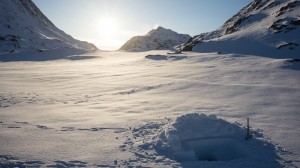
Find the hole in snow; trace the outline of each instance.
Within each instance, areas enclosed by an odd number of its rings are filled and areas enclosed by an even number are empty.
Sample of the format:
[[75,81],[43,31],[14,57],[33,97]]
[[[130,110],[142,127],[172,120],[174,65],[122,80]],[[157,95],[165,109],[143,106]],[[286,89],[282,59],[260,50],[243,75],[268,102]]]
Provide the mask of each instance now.
[[278,156],[276,146],[263,138],[263,135],[259,132],[252,130],[253,139],[245,141],[246,129],[237,124],[228,122],[215,116],[208,116],[203,114],[191,113],[178,117],[175,121],[164,124],[157,124],[153,123],[147,124],[139,128],[133,130],[134,139],[138,146],[137,150],[133,149],[134,153],[138,153],[137,157],[143,159],[149,157],[149,153],[154,149],[158,156],[165,156],[167,160],[161,160],[168,162],[171,160],[180,163],[184,167],[190,168],[191,167],[253,167],[252,163],[255,163],[256,167],[281,167],[281,158]]
[[244,146],[239,142],[237,140],[231,139],[206,139],[208,140],[203,140],[193,141],[189,142],[193,149],[198,160],[203,161],[207,160],[208,161],[225,161],[232,160],[244,157],[244,149],[243,151]]
[[180,162],[185,161],[228,161],[246,157],[246,149],[247,147],[241,142],[237,140],[229,138],[209,138],[207,139],[201,139],[187,140],[183,142],[182,143],[182,144],[185,150],[177,153],[175,155],[175,159]]

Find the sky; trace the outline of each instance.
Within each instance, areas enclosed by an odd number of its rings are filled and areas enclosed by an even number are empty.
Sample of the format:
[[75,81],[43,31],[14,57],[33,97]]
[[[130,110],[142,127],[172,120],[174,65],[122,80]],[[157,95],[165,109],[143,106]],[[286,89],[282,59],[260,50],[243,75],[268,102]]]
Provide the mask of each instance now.
[[253,0],[32,0],[40,9],[56,26],[77,39],[90,42],[96,45],[99,49],[106,50],[117,50],[127,41],[132,37],[138,35],[143,35],[159,26],[173,30],[179,33],[188,34],[192,36],[211,31],[216,29],[221,26],[227,20]]

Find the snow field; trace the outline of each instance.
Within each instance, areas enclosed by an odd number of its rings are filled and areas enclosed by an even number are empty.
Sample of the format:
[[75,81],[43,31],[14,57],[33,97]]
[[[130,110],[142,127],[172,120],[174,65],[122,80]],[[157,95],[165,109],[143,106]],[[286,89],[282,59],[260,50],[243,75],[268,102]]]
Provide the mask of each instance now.
[[[300,90],[298,84],[300,80],[299,72],[294,69],[299,63],[287,63],[285,59],[273,59],[247,55],[189,52],[178,55],[166,55],[167,51],[152,51],[140,53],[112,52],[101,52],[89,55],[97,58],[72,61],[62,60],[39,62],[14,62],[0,63],[0,77],[1,81],[0,94],[1,103],[0,124],[0,145],[1,164],[20,167],[28,165],[73,167],[77,166],[102,167],[190,167],[200,165],[208,167],[237,167],[244,165],[251,167],[262,167],[266,165],[281,167],[294,165],[299,166],[299,121],[298,110],[300,105],[298,101]],[[217,153],[225,146],[232,151],[231,158],[227,159],[217,154],[205,156],[203,160],[219,160],[217,161],[200,161],[204,145],[211,142],[218,144],[215,148]],[[257,139],[244,143],[244,130],[236,122],[244,125],[248,116],[253,130],[263,135],[255,134]],[[172,59],[149,59],[148,55],[159,55],[163,58],[174,58]],[[195,119],[194,129],[184,123],[192,123],[188,116]],[[177,150],[176,157],[167,151]],[[200,115],[202,113],[208,116],[216,115],[216,119]],[[214,152],[211,147],[207,153]],[[230,127],[233,133],[227,133]],[[215,126],[214,122],[219,123],[219,127]],[[190,157],[183,158],[180,154]],[[217,135],[210,135],[209,132]],[[190,113],[198,114],[186,115]]]

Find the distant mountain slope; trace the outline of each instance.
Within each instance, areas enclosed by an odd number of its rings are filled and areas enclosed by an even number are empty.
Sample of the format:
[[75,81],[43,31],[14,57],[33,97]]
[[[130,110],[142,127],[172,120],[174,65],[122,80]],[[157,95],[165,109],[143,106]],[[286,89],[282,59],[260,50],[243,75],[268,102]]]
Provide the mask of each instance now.
[[38,8],[31,0],[1,0],[0,3],[0,53],[18,53],[24,51],[38,51],[40,52],[48,50],[66,49],[83,50],[93,50],[98,49],[93,44],[86,42],[77,40],[72,37],[56,27]]
[[184,44],[182,49],[188,51],[192,50],[202,52],[227,52],[258,55],[272,57],[284,58],[289,57],[300,57],[300,1],[298,0],[255,0],[226,22],[223,26],[216,30],[211,32],[198,35],[189,40],[186,44]]
[[157,29],[154,29],[147,33],[146,35],[142,36],[136,36],[132,38],[123,45],[119,50],[134,51],[153,50],[170,48],[175,46],[186,42],[191,38],[189,35],[185,34],[179,34],[169,29],[166,29],[162,27],[158,27]]

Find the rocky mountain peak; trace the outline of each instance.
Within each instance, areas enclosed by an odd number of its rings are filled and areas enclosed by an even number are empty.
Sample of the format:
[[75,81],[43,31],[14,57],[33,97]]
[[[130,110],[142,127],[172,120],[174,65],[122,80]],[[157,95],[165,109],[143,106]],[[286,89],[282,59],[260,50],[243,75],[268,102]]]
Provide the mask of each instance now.
[[185,34],[180,34],[170,29],[166,29],[166,28],[159,26],[159,27],[148,32],[146,35],[142,36],[136,36],[132,38],[123,45],[119,50],[136,51],[152,50],[163,49],[168,49],[176,46],[177,45],[187,42],[191,37],[189,35]]
[[[235,15],[229,19],[218,29],[214,31],[198,35],[189,40],[186,44],[183,45],[183,50],[194,50],[195,46],[202,51],[210,52],[213,50],[221,50],[235,52],[253,54],[276,55],[283,58],[286,54],[296,56],[299,49],[300,40],[300,31],[299,27],[300,19],[300,0],[254,0],[254,1],[242,9]],[[216,44],[221,44],[218,48]],[[259,50],[256,48],[262,48]]]
[[0,31],[0,51],[3,53],[8,52],[12,53],[17,52],[32,50],[40,51],[45,50],[49,50],[61,48],[89,50],[98,49],[94,45],[86,42],[77,40],[72,37],[56,27],[40,10],[31,0],[0,0],[0,24],[1,22]]

